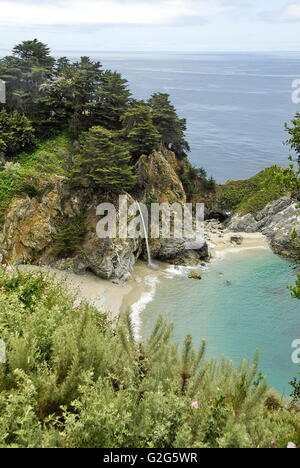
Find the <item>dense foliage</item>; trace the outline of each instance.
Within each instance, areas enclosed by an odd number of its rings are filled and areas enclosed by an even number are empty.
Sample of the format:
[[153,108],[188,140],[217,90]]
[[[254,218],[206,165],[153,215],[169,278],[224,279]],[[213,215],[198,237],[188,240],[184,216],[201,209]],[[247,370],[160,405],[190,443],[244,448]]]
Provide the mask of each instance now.
[[65,219],[59,229],[54,238],[53,243],[52,252],[55,257],[62,258],[66,258],[75,254],[82,250],[82,244],[84,237],[86,233],[85,220],[82,214]]
[[[281,177],[281,180],[291,192],[293,197],[300,202],[300,114],[297,114],[290,127],[286,123],[286,130],[289,134],[290,138],[287,143],[295,153],[289,156],[290,163],[289,168],[285,169]],[[294,257],[297,264],[300,265],[300,234],[294,230],[292,234],[291,233],[294,246]],[[300,299],[300,275],[299,273],[297,283],[291,290],[294,297]]]
[[289,441],[300,443],[297,409],[287,409],[280,397],[267,389],[266,383],[258,374],[257,355],[253,363],[243,361],[237,370],[225,357],[220,363],[205,360],[205,342],[196,352],[188,335],[182,350],[170,340],[172,330],[160,319],[149,338],[144,344],[136,344],[129,317],[125,315],[117,328],[113,328],[99,312],[86,304],[74,305],[74,298],[66,293],[65,284],[59,284],[38,271],[28,273],[8,269],[0,271],[0,333],[7,346],[7,363],[0,365],[0,446],[5,447],[209,447],[285,447]]
[[180,157],[185,157],[187,153],[190,149],[188,144],[184,137],[184,134],[186,130],[186,120],[178,117],[175,107],[170,102],[168,94],[158,93],[154,93],[151,97],[148,103],[150,104],[153,122],[161,137],[161,141],[162,145],[176,153]]
[[25,149],[28,149],[33,146],[34,140],[34,130],[31,123],[28,118],[16,111],[9,113],[4,109],[0,111],[0,153],[6,154],[9,157],[15,156],[19,152]]
[[3,216],[7,208],[13,197],[28,195],[33,196],[43,191],[42,186],[46,183],[50,183],[52,174],[60,175],[66,177],[69,175],[71,170],[74,166],[73,154],[75,150],[68,134],[63,133],[56,137],[40,143],[36,146],[35,150],[30,153],[21,153],[17,160],[3,162],[0,166],[0,223],[2,222]]
[[269,203],[276,200],[287,193],[287,188],[284,182],[278,178],[278,175],[282,175],[282,169],[277,166],[273,166],[262,171],[249,179],[234,181],[236,180],[228,181],[224,186],[220,187],[219,198],[224,208],[242,214],[255,213],[261,210]]
[[75,161],[75,168],[72,175],[72,183],[77,186],[94,187],[99,188],[105,191],[112,191],[121,192],[129,189],[133,187],[135,180],[130,163],[130,154],[125,144],[119,141],[118,136],[114,131],[107,130],[102,127],[92,127],[89,131],[81,136],[80,145],[80,151]]
[[127,82],[119,73],[102,69],[100,62],[93,61],[88,57],[82,57],[77,61],[70,61],[66,56],[56,60],[51,57],[49,47],[35,39],[31,41],[25,41],[13,48],[13,55],[0,59],[0,78],[6,82],[7,92],[6,108],[10,111],[16,110],[30,119],[38,135],[47,138],[63,128],[71,131],[74,138],[94,126],[101,126],[108,130],[119,131],[131,142],[132,156],[138,157],[143,153],[149,154],[162,145],[173,149],[179,157],[185,156],[189,148],[184,135],[186,128],[185,120],[180,119],[166,94],[154,94],[148,102],[140,102],[132,99]]
[[[21,152],[34,144],[33,136],[35,132],[37,147],[43,147],[48,139],[52,139],[62,132],[68,134],[74,145],[65,155],[65,163],[59,165],[59,173],[64,172],[76,186],[89,187],[99,190],[123,191],[131,189],[134,184],[133,168],[138,158],[143,154],[148,155],[162,148],[172,148],[179,158],[185,157],[189,148],[185,138],[186,123],[184,119],[180,119],[167,94],[154,94],[148,102],[134,100],[128,88],[128,83],[119,73],[102,69],[101,63],[84,56],[76,61],[71,61],[66,57],[55,59],[51,57],[49,47],[35,39],[15,46],[12,55],[0,59],[0,78],[6,82],[7,93],[7,101],[0,115],[0,152],[5,160],[13,155],[18,164]],[[53,157],[50,152],[44,154],[44,164],[39,165],[40,172],[43,166],[51,166]],[[45,161],[49,155],[49,165]]]
[[124,136],[130,145],[132,153],[136,159],[143,154],[149,154],[155,150],[159,149],[160,136],[153,123],[151,111],[145,104],[139,104],[129,108],[123,116],[122,121],[124,129]]

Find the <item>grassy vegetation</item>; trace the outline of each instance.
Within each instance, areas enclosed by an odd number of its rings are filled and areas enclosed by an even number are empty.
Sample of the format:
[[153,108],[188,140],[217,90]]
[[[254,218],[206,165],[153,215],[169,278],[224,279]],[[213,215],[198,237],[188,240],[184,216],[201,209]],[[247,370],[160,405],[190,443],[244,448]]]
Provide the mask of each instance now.
[[22,153],[17,160],[21,165],[22,167],[30,169],[34,168],[37,172],[44,173],[52,173],[63,176],[67,176],[72,165],[72,156],[74,149],[72,139],[68,132],[63,132],[52,138],[39,142],[36,147],[35,150],[30,153]]
[[26,195],[32,196],[36,195],[39,191],[38,184],[36,183],[36,179],[37,175],[34,169],[29,169],[20,167],[15,169],[8,169],[0,170],[0,223],[3,221],[3,217],[7,208],[12,198],[16,196],[22,196]]
[[219,198],[225,209],[231,210],[237,213],[244,214],[257,212],[264,208],[269,203],[288,193],[284,183],[280,183],[278,176],[283,170],[277,166],[273,166],[262,171],[250,179],[235,181],[230,181],[223,186],[222,187],[219,194]]
[[279,395],[269,391],[266,383],[259,373],[257,355],[252,364],[244,360],[237,369],[225,358],[220,362],[205,360],[205,342],[195,351],[190,335],[186,339],[183,352],[170,340],[172,329],[160,319],[148,341],[142,344],[136,344],[128,315],[124,316],[117,328],[112,328],[101,313],[87,304],[74,305],[74,297],[66,292],[66,287],[39,272],[24,273],[8,269],[0,269],[0,335],[7,346],[7,363],[0,365],[0,447],[119,447],[172,448],[183,447],[227,448],[286,447],[289,441],[300,445],[299,416],[296,406],[287,408]]
[[15,158],[13,163],[8,163],[0,169],[0,223],[3,219],[3,216],[12,198],[16,196],[22,196],[27,195],[31,197],[39,195],[40,191],[40,182],[41,178],[47,179],[49,174],[56,174],[62,176],[68,176],[69,167],[72,163],[71,159],[73,150],[72,141],[67,132],[63,133],[53,138],[38,143],[34,151],[30,153],[23,153],[17,158]]

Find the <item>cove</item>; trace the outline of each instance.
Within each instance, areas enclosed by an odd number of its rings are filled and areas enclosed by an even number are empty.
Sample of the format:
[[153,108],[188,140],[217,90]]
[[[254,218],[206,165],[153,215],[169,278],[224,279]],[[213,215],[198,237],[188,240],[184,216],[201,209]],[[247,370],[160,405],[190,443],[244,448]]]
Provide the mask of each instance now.
[[148,303],[140,315],[140,332],[143,338],[149,334],[158,316],[163,315],[170,322],[174,322],[174,340],[182,343],[186,334],[192,334],[196,345],[204,338],[208,341],[207,358],[226,356],[238,364],[241,358],[252,358],[257,348],[260,350],[260,368],[267,377],[270,386],[288,396],[290,392],[289,382],[300,370],[292,361],[292,342],[296,339],[300,339],[300,302],[292,298],[286,287],[295,281],[295,272],[292,267],[291,263],[277,256],[267,249],[249,249],[223,252],[206,267],[199,270],[203,277],[202,282],[188,279],[186,270],[169,269],[160,278],[153,301]]

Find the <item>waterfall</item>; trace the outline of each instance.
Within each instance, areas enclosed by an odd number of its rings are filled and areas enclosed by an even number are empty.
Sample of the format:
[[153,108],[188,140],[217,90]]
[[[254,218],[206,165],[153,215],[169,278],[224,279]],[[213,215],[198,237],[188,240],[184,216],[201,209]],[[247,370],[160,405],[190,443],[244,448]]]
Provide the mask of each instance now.
[[139,202],[136,202],[136,203],[138,207],[141,219],[143,229],[145,237],[146,246],[147,250],[148,262],[148,266],[151,268],[156,268],[156,267],[152,262],[151,250],[150,249],[148,234],[148,230],[147,230],[145,222],[143,213]]

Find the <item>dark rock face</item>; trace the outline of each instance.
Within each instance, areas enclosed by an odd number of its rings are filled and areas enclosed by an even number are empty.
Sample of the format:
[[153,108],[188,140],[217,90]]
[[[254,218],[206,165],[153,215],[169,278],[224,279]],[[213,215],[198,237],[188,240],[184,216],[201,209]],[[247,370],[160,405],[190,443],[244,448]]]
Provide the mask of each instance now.
[[295,229],[300,233],[300,217],[298,204],[287,197],[284,197],[268,205],[262,210],[255,214],[249,214],[242,216],[238,215],[234,215],[226,225],[227,228],[235,232],[260,232],[266,236],[275,252],[286,257],[290,256],[291,246],[291,232]]
[[220,206],[220,204],[216,203],[210,204],[212,203],[208,204],[205,204],[205,220],[215,220],[220,222],[223,223],[230,217],[231,213]]
[[152,256],[158,260],[165,261],[173,264],[182,265],[196,265],[200,263],[200,261],[207,258],[209,254],[208,251],[208,246],[206,242],[198,249],[192,249],[188,248],[188,245],[184,239],[175,239],[172,238],[168,239],[151,239],[150,241]]
[[231,239],[230,240],[232,244],[241,245],[242,245],[244,239],[243,238],[241,235],[237,235],[235,236],[231,236]]
[[140,252],[139,248],[140,244],[139,240],[117,241],[119,240],[113,241],[107,246],[103,246],[103,242],[95,239],[94,243],[90,245],[90,248],[85,249],[82,254],[76,257],[73,261],[73,270],[78,273],[81,273],[87,271],[91,271],[99,277],[108,280],[116,280],[125,281],[129,279],[133,270],[135,264]]

